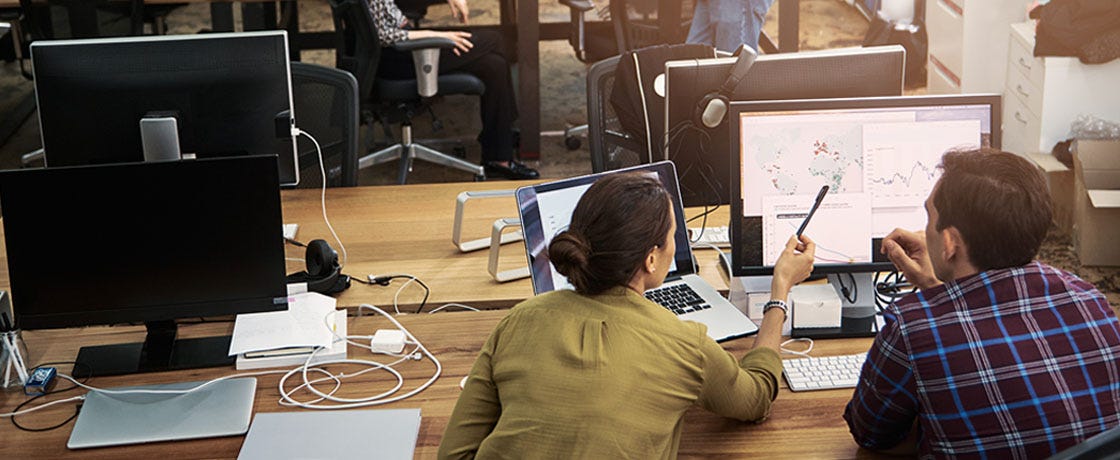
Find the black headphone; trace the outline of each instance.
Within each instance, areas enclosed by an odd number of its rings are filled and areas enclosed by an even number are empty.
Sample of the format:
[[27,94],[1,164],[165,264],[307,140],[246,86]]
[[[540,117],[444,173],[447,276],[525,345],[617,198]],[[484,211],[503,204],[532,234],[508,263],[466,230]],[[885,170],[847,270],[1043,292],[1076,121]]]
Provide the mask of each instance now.
[[718,90],[705,94],[698,102],[694,112],[693,122],[695,126],[713,129],[719,126],[723,121],[729,108],[729,100],[739,83],[745,76],[757,58],[757,53],[750,47],[743,44],[735,54],[738,58],[728,75],[727,79]]
[[298,272],[288,276],[288,282],[306,282],[308,291],[330,294],[340,292],[350,287],[350,277],[341,273],[341,269],[338,259],[338,254],[325,240],[317,239],[307,243],[305,256],[306,264],[306,271]]

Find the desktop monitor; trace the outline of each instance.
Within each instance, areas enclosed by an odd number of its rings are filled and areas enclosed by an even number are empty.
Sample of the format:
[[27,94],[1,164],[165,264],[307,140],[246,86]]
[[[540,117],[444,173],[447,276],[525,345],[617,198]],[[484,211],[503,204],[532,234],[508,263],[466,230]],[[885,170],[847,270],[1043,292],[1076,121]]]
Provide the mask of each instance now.
[[148,332],[145,342],[81,348],[74,370],[81,374],[108,375],[233,364],[228,355],[230,336],[175,341],[177,319],[286,309],[285,261],[276,156],[258,156],[0,171],[0,195],[8,269],[15,320],[22,329],[42,329],[125,323],[145,323]]
[[1000,146],[1000,95],[966,95],[751,102],[734,102],[729,113],[733,162],[731,214],[732,272],[734,276],[769,275],[785,242],[799,228],[822,185],[831,187],[804,233],[817,242],[815,273],[844,273],[888,271],[894,267],[879,251],[881,239],[895,228],[920,229],[926,225],[925,201],[940,175],[938,168],[942,154],[949,150]]
[[149,136],[155,145],[177,144],[184,157],[202,158],[269,154],[277,156],[281,186],[298,184],[298,162],[291,128],[294,124],[287,38],[285,31],[50,41],[36,41],[31,47],[42,140],[47,167],[144,161],[141,119],[162,136]]
[[[852,48],[777,54],[759,56],[729,99],[733,101],[746,101],[898,96],[902,94],[905,65],[905,49],[897,45],[861,48]],[[708,93],[717,90],[727,79],[736,58],[671,61],[666,63],[665,78],[666,137],[664,141],[666,158],[675,162],[680,173],[681,194],[685,206],[719,205],[729,203],[731,198],[730,173],[733,168],[728,156],[729,116],[713,130],[693,123],[698,102]]]

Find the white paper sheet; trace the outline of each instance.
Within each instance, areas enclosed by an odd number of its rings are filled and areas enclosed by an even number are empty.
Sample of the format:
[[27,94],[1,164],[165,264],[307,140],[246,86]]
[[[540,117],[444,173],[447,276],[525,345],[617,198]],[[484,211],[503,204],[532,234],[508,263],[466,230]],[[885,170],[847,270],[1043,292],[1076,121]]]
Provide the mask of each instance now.
[[231,356],[253,351],[271,350],[290,347],[302,347],[329,346],[333,337],[331,331],[334,326],[335,299],[318,293],[309,292],[289,296],[289,310],[238,315],[236,319],[229,354]]

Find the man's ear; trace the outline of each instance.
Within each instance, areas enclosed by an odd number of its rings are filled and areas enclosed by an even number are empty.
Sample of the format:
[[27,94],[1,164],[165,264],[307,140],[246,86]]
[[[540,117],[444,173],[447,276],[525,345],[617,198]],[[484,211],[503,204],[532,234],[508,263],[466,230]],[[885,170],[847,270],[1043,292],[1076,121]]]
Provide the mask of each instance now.
[[956,262],[963,261],[967,262],[967,251],[962,237],[959,230],[952,226],[950,226],[939,232],[939,237],[942,238],[942,247],[944,251],[943,257],[946,262]]

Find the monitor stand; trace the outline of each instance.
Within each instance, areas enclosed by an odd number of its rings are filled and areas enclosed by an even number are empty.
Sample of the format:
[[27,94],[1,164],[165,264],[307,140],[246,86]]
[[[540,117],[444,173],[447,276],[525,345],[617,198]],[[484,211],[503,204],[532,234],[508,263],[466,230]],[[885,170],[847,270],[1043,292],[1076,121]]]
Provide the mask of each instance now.
[[227,336],[190,339],[177,339],[177,324],[173,321],[146,322],[147,334],[144,343],[134,343],[81,347],[71,374],[76,378],[188,369],[211,367],[229,366],[235,364],[235,357],[228,356],[231,337]]
[[[841,326],[837,328],[792,328],[790,337],[795,338],[829,339],[834,338],[867,337],[873,337],[878,333],[881,316],[876,315],[877,309],[875,305],[875,289],[872,272],[864,273],[840,274],[828,274],[828,282],[836,291],[842,303],[841,316]],[[842,291],[841,284],[849,289],[849,296],[845,296]],[[847,297],[855,297],[856,303],[850,302]],[[854,289],[852,284],[853,277],[855,282]]]

